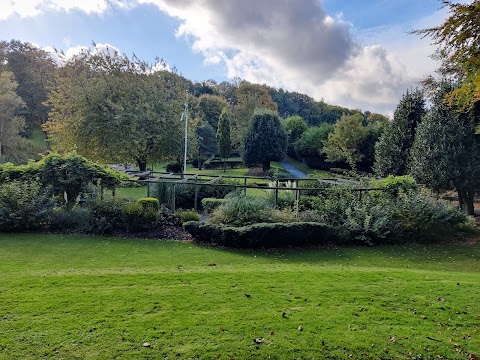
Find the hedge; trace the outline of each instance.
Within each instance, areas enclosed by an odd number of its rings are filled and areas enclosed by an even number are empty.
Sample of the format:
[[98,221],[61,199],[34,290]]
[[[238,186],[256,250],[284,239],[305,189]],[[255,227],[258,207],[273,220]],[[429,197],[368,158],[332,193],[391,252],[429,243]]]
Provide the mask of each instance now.
[[240,248],[281,248],[293,246],[302,246],[327,244],[337,240],[333,229],[326,225],[318,223],[301,222],[287,223],[259,223],[241,227],[234,227],[207,223],[191,222],[187,222],[183,224],[185,230],[187,231],[199,242],[222,246]]

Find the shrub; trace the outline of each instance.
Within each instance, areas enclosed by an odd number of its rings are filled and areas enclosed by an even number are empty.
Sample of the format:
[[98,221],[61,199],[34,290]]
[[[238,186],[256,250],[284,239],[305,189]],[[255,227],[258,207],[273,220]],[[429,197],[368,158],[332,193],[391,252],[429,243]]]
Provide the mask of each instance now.
[[206,198],[202,199],[202,205],[204,212],[208,214],[210,213],[219,206],[225,201],[225,199],[209,198]]
[[146,210],[149,209],[156,211],[158,211],[160,207],[159,199],[151,197],[147,197],[145,198],[141,198],[136,201]]
[[73,209],[67,212],[64,207],[55,207],[48,212],[47,220],[48,226],[48,230],[59,231],[63,233],[77,233],[86,231],[90,223],[91,214],[88,208],[78,207]]
[[48,213],[54,207],[54,202],[47,190],[41,187],[40,183],[34,182],[23,182],[16,180],[0,185],[0,231],[20,231],[41,229],[46,226]]
[[222,246],[242,248],[275,248],[293,246],[301,246],[326,244],[334,240],[334,233],[331,228],[325,225],[317,223],[306,223],[298,222],[286,224],[282,223],[259,223],[240,227],[236,227],[205,223],[195,222],[186,222],[183,227],[198,241]]
[[415,180],[412,176],[408,175],[400,176],[395,176],[389,175],[388,177],[383,179],[377,180],[373,180],[371,183],[374,188],[380,189],[384,189],[386,193],[392,196],[396,197],[400,193],[407,193],[418,190],[418,186]]
[[234,195],[226,198],[224,203],[217,207],[210,216],[209,221],[219,224],[239,225],[243,225],[264,222],[273,222],[272,214],[273,206],[271,202],[266,198],[241,195]]
[[125,229],[125,225],[123,209],[128,202],[115,200],[111,199],[111,200],[96,201],[88,203],[87,209],[89,213],[88,219],[83,230],[86,232],[100,235],[105,234],[112,234],[116,232],[120,232]]
[[154,227],[157,223],[158,217],[158,211],[151,207],[145,207],[139,202],[132,203],[128,203],[123,209],[124,225],[127,231],[138,231],[150,229]]
[[182,224],[189,221],[200,221],[201,217],[199,213],[193,209],[191,210],[183,210],[178,212],[180,217],[180,219]]

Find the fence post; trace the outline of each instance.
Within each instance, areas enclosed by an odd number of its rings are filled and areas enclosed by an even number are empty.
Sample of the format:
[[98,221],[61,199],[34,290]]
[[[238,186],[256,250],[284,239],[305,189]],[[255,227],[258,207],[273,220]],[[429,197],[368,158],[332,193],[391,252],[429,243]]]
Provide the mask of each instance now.
[[177,184],[173,183],[172,190],[172,206],[171,204],[172,210],[172,214],[175,214],[175,191],[176,185]]
[[197,177],[195,177],[194,184],[194,190],[195,194],[194,201],[194,209],[197,210],[198,194]]
[[247,187],[246,189],[247,183],[247,179],[245,176],[244,181],[244,193],[245,197],[247,193]]
[[147,197],[150,197],[150,181],[147,180]]

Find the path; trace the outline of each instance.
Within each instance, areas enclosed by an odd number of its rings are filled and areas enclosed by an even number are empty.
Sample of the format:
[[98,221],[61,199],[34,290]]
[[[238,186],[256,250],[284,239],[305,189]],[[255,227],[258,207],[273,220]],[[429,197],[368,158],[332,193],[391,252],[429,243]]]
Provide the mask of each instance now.
[[293,177],[301,179],[304,179],[309,177],[308,175],[300,170],[290,163],[286,161],[281,161],[280,164],[284,169],[290,173]]

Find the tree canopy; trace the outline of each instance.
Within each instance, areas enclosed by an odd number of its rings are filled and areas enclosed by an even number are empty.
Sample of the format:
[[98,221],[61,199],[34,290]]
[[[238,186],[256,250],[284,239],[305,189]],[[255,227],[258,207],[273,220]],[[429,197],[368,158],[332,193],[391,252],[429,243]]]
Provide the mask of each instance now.
[[245,135],[244,144],[243,159],[246,164],[254,164],[261,163],[264,171],[270,169],[270,161],[281,161],[285,157],[287,144],[287,134],[280,121],[278,114],[271,110],[257,110],[253,116],[253,120]]

